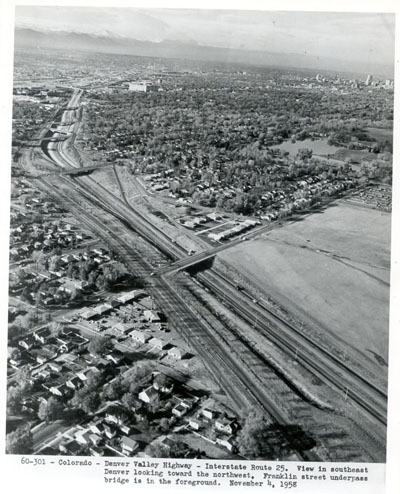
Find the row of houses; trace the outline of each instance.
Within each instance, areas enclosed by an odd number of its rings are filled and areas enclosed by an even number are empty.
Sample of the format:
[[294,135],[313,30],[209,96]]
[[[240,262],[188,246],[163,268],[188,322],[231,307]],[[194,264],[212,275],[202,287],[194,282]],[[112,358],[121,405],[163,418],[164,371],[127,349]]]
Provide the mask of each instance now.
[[74,456],[88,450],[91,456],[103,456],[107,449],[115,455],[115,452],[121,456],[132,456],[139,448],[139,443],[132,437],[131,432],[132,428],[128,425],[115,423],[106,416],[105,418],[97,418],[91,421],[85,426],[76,426],[63,434],[63,438],[59,445],[59,450],[62,454]]
[[[104,316],[110,315],[114,310],[138,300],[143,297],[149,296],[142,290],[133,290],[111,298],[108,302],[89,309],[85,309],[80,312],[78,317],[84,320],[89,321],[98,319]],[[160,315],[154,311],[148,310],[144,310],[144,317],[150,321],[160,321]]]
[[64,330],[61,335],[57,336],[52,335],[48,327],[42,329],[35,331],[20,338],[17,342],[18,346],[13,348],[8,361],[10,366],[16,369],[27,366],[31,369],[42,365],[63,353],[79,350],[85,347],[89,340],[72,330]]
[[247,219],[246,220],[235,225],[235,226],[220,232],[212,232],[208,234],[208,238],[214,241],[219,241],[228,239],[241,234],[256,226],[262,223],[258,220]]

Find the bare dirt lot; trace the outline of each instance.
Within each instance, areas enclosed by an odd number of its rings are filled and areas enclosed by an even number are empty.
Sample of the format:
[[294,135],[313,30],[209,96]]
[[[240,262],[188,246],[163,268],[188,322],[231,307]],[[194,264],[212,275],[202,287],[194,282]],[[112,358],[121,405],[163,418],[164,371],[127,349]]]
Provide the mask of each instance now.
[[340,201],[321,213],[316,213],[299,221],[289,222],[251,242],[241,244],[224,252],[221,256],[250,278],[259,288],[307,324],[334,336],[338,345],[349,346],[360,351],[369,359],[375,360],[376,354],[386,361],[388,344],[390,253],[390,227],[391,215],[384,212],[355,207]]

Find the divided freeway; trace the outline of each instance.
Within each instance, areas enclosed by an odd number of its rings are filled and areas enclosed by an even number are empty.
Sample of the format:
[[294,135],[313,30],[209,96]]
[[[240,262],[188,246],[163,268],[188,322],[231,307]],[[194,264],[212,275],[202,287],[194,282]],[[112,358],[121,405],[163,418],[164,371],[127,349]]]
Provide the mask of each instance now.
[[[156,270],[156,274],[148,282],[158,300],[163,301],[172,318],[181,326],[183,335],[203,359],[213,374],[226,384],[227,391],[242,408],[247,406],[246,400],[240,400],[237,388],[246,396],[262,405],[280,423],[285,423],[282,415],[265,391],[233,357],[229,351],[187,305],[165,275],[188,267],[213,257],[228,246],[222,245],[191,256],[164,232],[156,227],[141,213],[88,176],[73,178],[63,175],[56,178],[71,190],[71,195],[63,194],[58,188],[55,192],[53,181],[41,177],[38,182],[44,189],[59,196],[84,223],[101,237],[105,237],[104,224],[87,209],[79,205],[78,196],[100,208],[104,214],[118,220],[121,230],[127,226],[132,229],[166,256],[172,263]],[[386,393],[359,372],[332,354],[328,350],[262,304],[255,305],[249,295],[237,290],[234,283],[215,270],[211,269],[197,275],[197,280],[223,301],[225,305],[283,351],[291,356],[296,355],[299,363],[330,386],[347,394],[348,398],[383,425],[386,424]],[[42,151],[56,166],[65,171],[78,168],[83,165],[79,158],[78,162],[65,150],[69,139],[55,142],[42,140]],[[74,136],[76,132],[75,121],[81,90],[76,90],[63,113],[60,125]],[[107,232],[107,242],[128,261],[131,245],[116,233]],[[155,268],[143,259],[139,259],[143,272],[149,276]],[[306,453],[308,459],[317,459],[312,453]],[[242,241],[238,239],[229,245]]]

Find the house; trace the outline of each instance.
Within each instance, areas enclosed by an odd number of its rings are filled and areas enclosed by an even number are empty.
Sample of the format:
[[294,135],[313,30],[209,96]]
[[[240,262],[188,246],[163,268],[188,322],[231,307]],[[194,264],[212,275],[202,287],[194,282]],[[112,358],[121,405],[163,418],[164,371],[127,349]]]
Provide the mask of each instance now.
[[105,419],[107,422],[115,424],[119,426],[123,425],[129,422],[129,418],[127,414],[125,413],[123,409],[121,409],[116,406],[111,406],[107,411],[105,417]]
[[130,323],[118,323],[112,327],[112,331],[117,337],[126,336],[135,328],[135,325]]
[[104,430],[104,425],[102,421],[100,420],[96,420],[98,421],[89,424],[88,426],[92,433],[100,435],[101,434],[103,434]]
[[89,438],[90,442],[95,446],[97,446],[102,440],[101,436],[97,434],[93,433],[90,433]]
[[159,398],[159,394],[157,390],[152,386],[151,386],[143,390],[139,393],[138,398],[142,401],[146,403],[152,403],[158,399]]
[[131,455],[135,452],[136,452],[139,447],[139,443],[131,437],[125,436],[123,436],[121,440],[121,447],[123,454],[130,456]]
[[59,383],[61,384],[56,384],[52,385],[49,389],[50,393],[51,393],[56,396],[62,397],[63,396],[67,393],[68,389],[68,388],[65,383]]
[[134,340],[142,344],[145,344],[150,338],[150,337],[147,333],[139,331],[140,330],[134,330],[130,335]]
[[36,378],[40,377],[41,378],[44,380],[47,380],[51,378],[51,372],[47,369],[43,368],[39,370],[35,375]]
[[91,431],[88,429],[84,429],[77,431],[75,434],[75,438],[77,442],[83,445],[85,445],[89,444],[90,440]]
[[217,412],[208,408],[205,408],[201,410],[201,414],[207,419],[211,420],[213,419],[217,416]]
[[27,350],[29,350],[34,346],[36,342],[34,338],[32,336],[28,336],[23,339],[19,340],[18,343],[21,347]]
[[167,345],[167,343],[159,338],[154,337],[150,339],[149,344],[154,347],[160,350],[163,350]]
[[100,457],[98,456],[103,456],[104,454],[103,448],[96,446],[94,446],[90,448],[89,449],[91,456]]
[[113,309],[113,307],[109,304],[103,304],[101,305],[96,307],[92,310],[101,316],[103,316],[109,314]]
[[201,422],[196,419],[192,418],[189,418],[188,423],[189,427],[192,429],[197,431],[198,430],[201,428]]
[[[165,379],[163,377],[163,381],[161,381],[161,383],[157,380],[157,376],[156,376],[153,382],[153,387],[157,390],[167,394],[172,392],[172,391],[174,387],[174,383],[170,377],[165,376]],[[163,374],[158,374],[158,376],[164,376]]]
[[80,370],[76,373],[77,377],[83,381],[86,381],[92,374],[93,376],[100,373],[100,370],[95,367],[91,366],[93,367],[89,367],[83,370]]
[[230,437],[217,437],[216,440],[216,444],[223,446],[226,449],[231,452],[234,452],[236,449],[235,441],[233,436],[228,436]]
[[176,442],[172,439],[167,436],[163,436],[160,440],[156,441],[160,444],[160,446],[164,447],[168,450],[172,449],[170,448],[176,445]]
[[187,352],[184,350],[177,347],[173,347],[168,350],[168,356],[169,356],[178,360],[180,360],[184,358],[186,356]]
[[111,439],[115,437],[117,433],[116,429],[113,427],[107,424],[104,424],[104,433],[108,439]]
[[124,305],[129,303],[141,297],[146,295],[144,291],[138,290],[132,290],[132,291],[122,294],[117,297],[117,299],[120,303]]
[[153,323],[157,322],[161,322],[161,318],[159,313],[155,311],[146,309],[143,314],[146,320],[147,320]]
[[57,356],[58,352],[58,348],[54,345],[48,344],[42,346],[38,349],[31,350],[30,354],[34,357],[36,358],[36,360],[39,364],[43,364]]
[[124,424],[122,424],[118,426],[122,434],[126,435],[130,435],[134,430],[134,428],[132,426]]
[[66,386],[67,386],[72,389],[75,390],[81,387],[82,385],[82,380],[77,376],[75,376],[65,382]]
[[113,363],[115,365],[119,365],[124,359],[124,354],[118,350],[112,349],[104,358],[106,359]]
[[190,410],[191,406],[191,404],[184,400],[182,401],[172,409],[172,414],[178,417],[182,417],[184,415]]
[[99,313],[92,310],[90,310],[90,309],[85,311],[80,314],[81,318],[85,320],[93,320],[99,317]]
[[115,309],[119,308],[121,305],[121,303],[118,298],[113,298],[109,300],[108,303],[109,304]]
[[63,367],[59,365],[54,362],[50,362],[47,364],[47,368],[48,368],[53,372],[59,374],[61,372],[62,368]]
[[37,341],[42,344],[44,344],[47,340],[51,334],[50,330],[47,328],[45,328],[39,331],[33,332],[33,336],[35,339]]
[[71,342],[64,338],[56,338],[56,343],[58,346],[59,351],[64,352],[70,352],[73,348],[73,344],[72,346]]
[[60,443],[59,448],[60,452],[66,454],[64,455],[72,456],[76,456],[81,450],[82,449],[82,445],[77,442],[76,440],[72,439],[71,440],[64,442]]
[[96,369],[97,370],[103,370],[108,368],[112,366],[112,362],[110,360],[103,357],[91,354],[88,355],[93,358],[93,362],[92,362]]
[[237,425],[236,427],[236,423],[234,420],[221,417],[221,418],[215,420],[215,429],[226,434],[232,435],[231,434],[236,431]]

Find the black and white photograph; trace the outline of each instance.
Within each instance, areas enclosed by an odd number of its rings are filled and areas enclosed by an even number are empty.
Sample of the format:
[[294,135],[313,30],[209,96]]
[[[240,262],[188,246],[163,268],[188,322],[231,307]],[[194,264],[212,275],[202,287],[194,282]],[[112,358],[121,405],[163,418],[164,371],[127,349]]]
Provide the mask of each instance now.
[[7,455],[108,459],[110,465],[132,456],[147,468],[156,459],[205,460],[212,470],[216,460],[362,464],[351,474],[363,479],[363,464],[385,464],[387,456],[388,389],[395,58],[395,14],[375,12],[304,11],[191,8],[151,8],[51,5],[16,5],[14,22],[11,149],[8,180],[10,184],[7,361],[5,449]]

